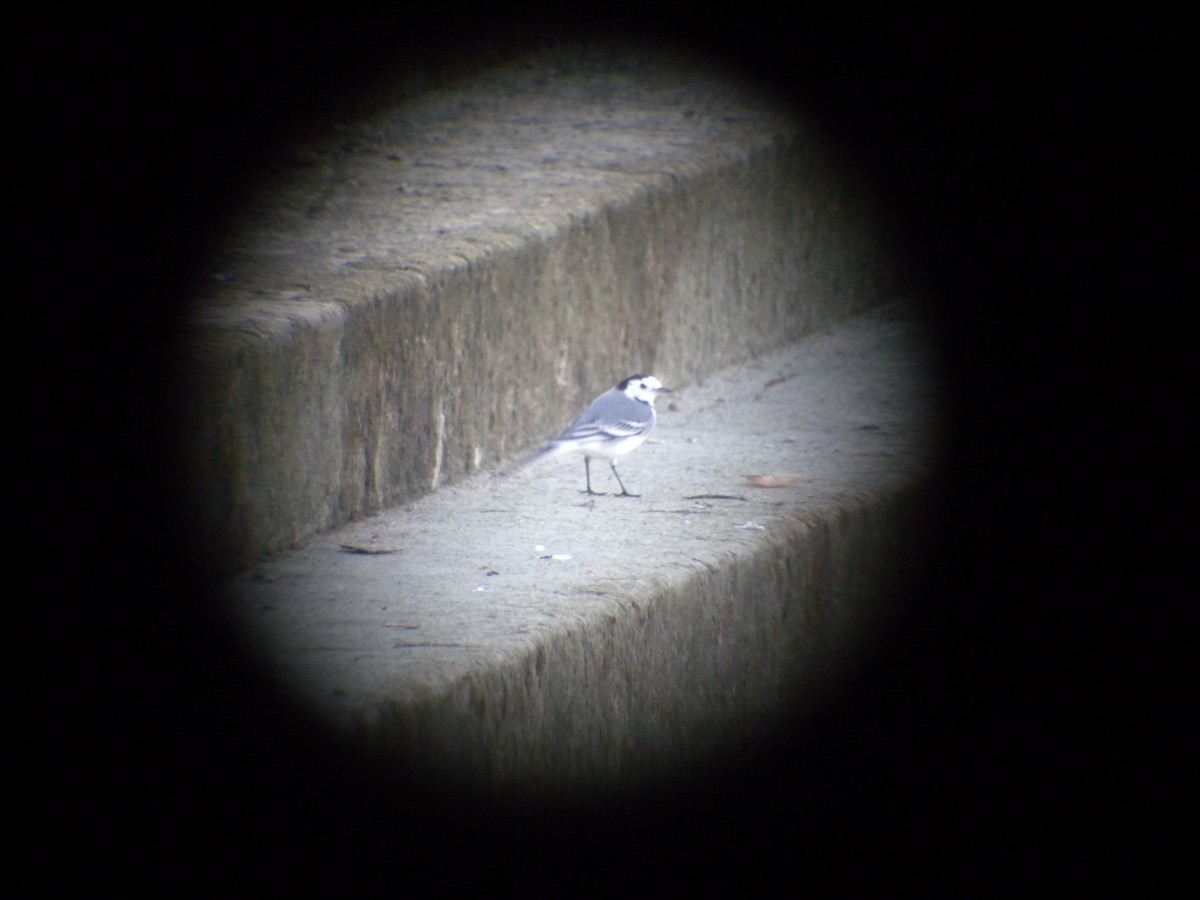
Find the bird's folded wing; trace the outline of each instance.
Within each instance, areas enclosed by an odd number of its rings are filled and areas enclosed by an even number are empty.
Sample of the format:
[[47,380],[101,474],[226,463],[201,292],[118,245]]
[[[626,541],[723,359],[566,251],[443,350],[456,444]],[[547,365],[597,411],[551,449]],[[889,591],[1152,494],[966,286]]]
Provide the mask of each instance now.
[[642,433],[650,425],[649,420],[639,421],[624,419],[619,421],[598,422],[594,420],[577,422],[561,434],[556,441],[588,442],[624,438]]

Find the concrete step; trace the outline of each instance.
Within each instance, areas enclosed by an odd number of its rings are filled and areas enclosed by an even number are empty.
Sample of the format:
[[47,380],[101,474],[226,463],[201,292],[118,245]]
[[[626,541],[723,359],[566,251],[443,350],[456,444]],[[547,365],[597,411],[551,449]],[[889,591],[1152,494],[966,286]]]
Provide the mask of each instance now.
[[889,604],[924,554],[928,492],[936,450],[935,395],[919,322],[892,307],[870,311],[758,360],[724,370],[684,389],[662,410],[654,438],[624,461],[622,478],[641,497],[583,496],[583,466],[572,456],[512,477],[486,474],[323,535],[304,548],[254,568],[230,584],[229,603],[239,628],[293,694],[327,725],[387,767],[487,793],[528,797],[630,790],[688,773],[770,739],[772,732],[835,697],[840,679],[870,650],[891,613]]
[[[920,319],[891,297],[895,267],[874,212],[812,124],[750,86],[685,59],[621,50],[557,48],[400,102],[378,101],[373,112],[316,135],[281,160],[278,177],[256,195],[215,256],[183,368],[197,543],[227,577],[233,619],[280,681],[329,727],[376,759],[493,793],[583,792],[635,787],[764,739],[778,723],[825,699],[886,618],[886,598],[917,555],[936,438],[934,388]],[[596,394],[632,372],[651,373],[680,391],[660,404],[659,430],[621,469],[636,497],[581,498],[578,458],[509,478],[494,473],[557,432]]]

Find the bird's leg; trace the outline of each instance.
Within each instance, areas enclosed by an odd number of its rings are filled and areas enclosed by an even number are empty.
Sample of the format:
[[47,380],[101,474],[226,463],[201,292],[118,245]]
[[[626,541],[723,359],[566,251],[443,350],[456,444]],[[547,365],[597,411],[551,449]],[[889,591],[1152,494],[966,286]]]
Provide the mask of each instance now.
[[632,494],[628,492],[620,478],[618,473],[615,459],[610,460],[610,466],[613,473],[621,487],[621,493],[617,496],[639,497],[640,495]]
[[605,494],[599,492],[595,492],[591,489],[590,482],[590,458],[586,455],[584,456],[585,466],[585,473],[586,485],[587,485],[585,493],[592,496],[604,496]]

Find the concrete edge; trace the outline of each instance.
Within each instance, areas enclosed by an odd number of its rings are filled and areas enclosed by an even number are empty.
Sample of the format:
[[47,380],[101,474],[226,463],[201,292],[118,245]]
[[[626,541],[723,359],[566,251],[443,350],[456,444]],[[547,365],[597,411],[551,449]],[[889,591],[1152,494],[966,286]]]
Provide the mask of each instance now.
[[[764,751],[808,716],[837,699],[839,687],[882,640],[930,546],[931,496],[927,482],[913,481],[896,490],[843,497],[820,508],[793,509],[785,519],[787,527],[751,554],[701,564],[692,572],[620,597],[614,610],[565,636],[534,642],[524,652],[460,678],[443,690],[379,698],[351,712],[348,741],[384,772],[438,785],[442,790],[526,803],[603,802],[700,778],[706,770]],[[580,671],[595,673],[591,682],[576,677]]]

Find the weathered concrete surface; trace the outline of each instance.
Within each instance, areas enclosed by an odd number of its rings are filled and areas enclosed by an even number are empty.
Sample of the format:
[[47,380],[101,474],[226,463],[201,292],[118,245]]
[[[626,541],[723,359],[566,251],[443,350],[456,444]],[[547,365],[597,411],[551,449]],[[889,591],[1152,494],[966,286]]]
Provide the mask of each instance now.
[[650,370],[669,383],[686,384],[797,339],[886,295],[892,266],[849,176],[825,152],[813,125],[745,85],[696,63],[630,50],[552,50],[401,104],[378,100],[372,114],[315,135],[307,145],[281,152],[278,176],[252,199],[221,247],[196,310],[194,337],[182,362],[184,441],[193,461],[190,483],[197,539],[215,570],[233,573],[331,527],[427,493],[520,453],[559,426],[596,392],[627,373]]
[[[231,583],[228,598],[239,629],[297,697],[351,742],[403,774],[496,796],[604,796],[696,771],[694,767],[769,739],[775,726],[828,697],[888,617],[889,601],[929,547],[926,492],[935,475],[937,437],[936,387],[920,321],[894,305],[865,313],[750,363],[724,370],[661,402],[660,423],[651,441],[625,460],[622,477],[639,498],[581,496],[583,473],[579,458],[564,458],[515,477],[478,474],[462,483],[321,537],[305,548],[262,565]],[[790,486],[769,488],[747,484],[745,474],[799,475]],[[599,469],[596,486],[603,490],[612,476]]]

